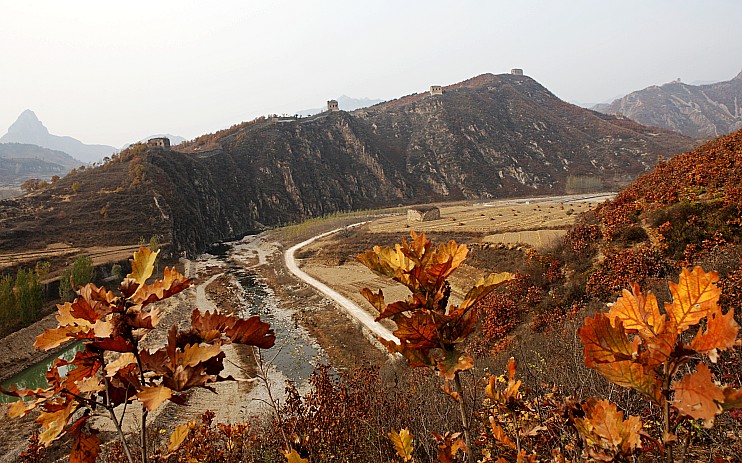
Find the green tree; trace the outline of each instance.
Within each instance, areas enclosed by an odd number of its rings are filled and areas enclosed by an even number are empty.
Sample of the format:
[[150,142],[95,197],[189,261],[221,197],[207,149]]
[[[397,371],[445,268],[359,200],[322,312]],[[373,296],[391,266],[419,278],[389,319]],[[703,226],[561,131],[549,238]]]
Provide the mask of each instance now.
[[3,328],[9,324],[17,314],[17,308],[13,289],[14,287],[14,280],[12,276],[8,275],[4,275],[0,280],[0,324]]
[[22,322],[29,323],[35,321],[43,305],[43,288],[38,275],[35,271],[22,269],[17,272],[15,283],[15,295],[16,305]]
[[92,281],[93,271],[92,259],[88,256],[78,256],[70,267],[68,267],[60,278],[59,293],[60,298],[66,301],[70,300],[74,297],[76,289]]

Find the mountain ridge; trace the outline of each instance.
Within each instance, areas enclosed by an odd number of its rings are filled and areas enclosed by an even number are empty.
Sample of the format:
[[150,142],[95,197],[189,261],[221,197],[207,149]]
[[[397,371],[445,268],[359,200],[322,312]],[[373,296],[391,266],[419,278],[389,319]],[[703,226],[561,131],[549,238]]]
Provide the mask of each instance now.
[[[78,172],[45,190],[12,203],[1,203],[14,219],[0,222],[0,242],[19,248],[30,245],[29,235],[38,243],[48,239],[29,232],[42,226],[47,235],[82,244],[88,241],[107,243],[135,242],[141,234],[158,234],[178,251],[198,253],[214,242],[236,238],[268,226],[278,226],[339,211],[441,201],[564,193],[568,176],[604,178],[606,189],[624,183],[653,166],[659,156],[666,157],[692,148],[693,140],[668,131],[643,126],[627,119],[597,113],[564,102],[528,76],[487,74],[445,87],[442,95],[416,94],[350,112],[334,111],[307,118],[264,117],[186,142],[171,150],[160,150],[136,144],[101,167]],[[68,219],[60,221],[60,214],[87,223],[87,227],[75,228]],[[70,195],[71,182],[78,182],[79,191]],[[52,211],[45,207],[50,203],[58,204]]]
[[592,109],[608,114],[621,114],[643,124],[673,130],[695,139],[708,139],[734,132],[742,128],[742,71],[730,80],[703,85],[691,85],[676,81],[657,86],[652,86],[631,93],[608,104],[597,105]]
[[37,178],[41,180],[47,180],[56,175],[60,176],[64,175],[72,169],[79,167],[82,163],[64,152],[52,150],[35,145],[14,143],[1,143],[0,148],[0,159],[4,159],[0,167],[0,186],[16,186],[31,178]]

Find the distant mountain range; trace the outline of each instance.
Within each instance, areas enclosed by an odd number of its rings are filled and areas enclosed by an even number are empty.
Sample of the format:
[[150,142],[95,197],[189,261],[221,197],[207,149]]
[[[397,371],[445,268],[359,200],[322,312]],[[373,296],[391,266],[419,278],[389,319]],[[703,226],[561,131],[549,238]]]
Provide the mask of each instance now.
[[1,143],[0,149],[0,186],[20,185],[26,180],[33,178],[48,180],[54,175],[63,176],[73,168],[79,167],[82,163],[64,152],[51,150],[36,145],[12,143]]
[[[528,76],[486,74],[446,87],[441,95],[418,93],[359,110],[327,112],[306,118],[264,117],[189,141],[170,151],[146,148],[121,152],[121,156],[103,167],[78,171],[43,190],[13,202],[0,202],[9,219],[0,219],[0,248],[20,249],[43,244],[49,240],[63,240],[79,245],[136,242],[140,236],[156,234],[180,251],[200,252],[213,242],[234,238],[260,229],[340,211],[436,201],[556,194],[564,194],[568,180],[584,178],[612,189],[654,166],[659,155],[666,157],[691,149],[694,141],[671,131],[643,126],[630,120],[602,114],[565,103]],[[70,195],[72,182],[78,182],[78,191]]]
[[25,110],[10,127],[7,133],[0,138],[0,143],[19,143],[36,145],[53,150],[62,151],[85,163],[97,161],[118,151],[116,147],[104,145],[89,145],[69,136],[61,136],[50,134],[48,130],[31,110]]
[[631,93],[608,104],[597,104],[593,109],[606,114],[620,114],[642,124],[670,129],[695,139],[709,139],[736,131],[742,128],[742,71],[732,80],[702,85],[691,85],[676,81],[659,86],[653,86]]
[[[364,98],[354,98],[344,95],[343,95],[335,99],[338,101],[338,105],[341,110],[347,111],[351,111],[371,106],[382,102],[383,100]],[[318,114],[327,110],[327,107],[308,109],[298,111],[296,114],[303,117]]]

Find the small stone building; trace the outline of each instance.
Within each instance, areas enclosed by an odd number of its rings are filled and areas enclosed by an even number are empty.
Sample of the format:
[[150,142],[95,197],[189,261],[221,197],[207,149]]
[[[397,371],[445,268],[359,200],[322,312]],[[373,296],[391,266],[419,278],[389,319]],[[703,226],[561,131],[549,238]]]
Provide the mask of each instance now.
[[513,75],[522,76],[523,74],[523,69],[518,68],[515,68],[511,69],[511,74]]
[[165,137],[156,137],[158,138],[153,138],[147,141],[148,146],[167,150],[170,149],[170,142],[169,138]]
[[337,100],[331,100],[327,101],[327,111],[339,111],[339,105]]
[[435,220],[440,219],[440,211],[438,207],[432,206],[416,206],[407,210],[407,216],[408,222],[422,222],[431,221]]
[[429,93],[430,91],[430,95],[439,95],[443,94],[442,86],[436,85],[431,85],[430,88]]

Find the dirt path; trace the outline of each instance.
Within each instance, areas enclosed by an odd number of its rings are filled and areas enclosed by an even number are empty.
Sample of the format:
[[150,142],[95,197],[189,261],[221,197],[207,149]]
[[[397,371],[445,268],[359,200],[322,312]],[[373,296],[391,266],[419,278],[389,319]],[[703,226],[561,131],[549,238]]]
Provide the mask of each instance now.
[[[295,255],[296,251],[312,243],[317,240],[341,231],[344,228],[340,228],[318,235],[295,245],[286,250],[284,258],[287,269],[298,278],[315,288],[337,303],[346,313],[357,320],[369,331],[375,335],[389,341],[399,342],[398,338],[393,335],[391,331],[374,320],[372,316],[353,302],[325,284],[312,277],[300,269],[296,262]],[[362,222],[349,226],[348,228],[361,225],[367,222]]]

